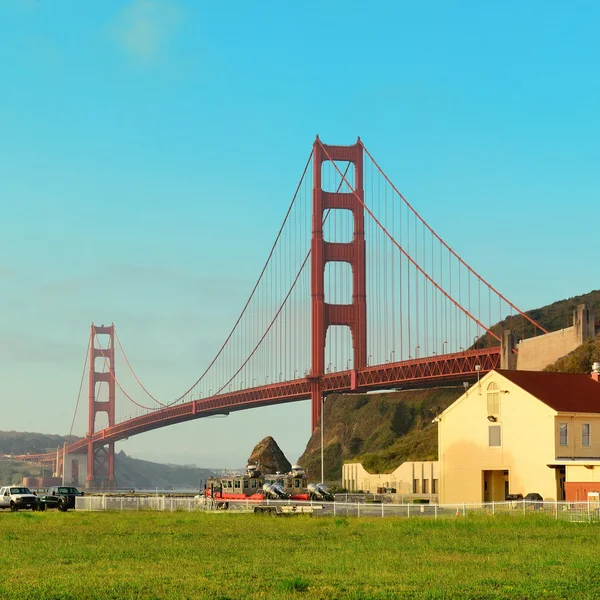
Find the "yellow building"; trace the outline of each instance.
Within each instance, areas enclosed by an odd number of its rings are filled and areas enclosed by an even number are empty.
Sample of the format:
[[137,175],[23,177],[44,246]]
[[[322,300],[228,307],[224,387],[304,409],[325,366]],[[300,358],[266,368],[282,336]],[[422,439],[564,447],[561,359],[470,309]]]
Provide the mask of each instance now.
[[432,496],[438,494],[439,480],[439,463],[435,461],[422,461],[420,462],[404,462],[391,473],[381,474],[373,474],[366,471],[361,463],[347,463],[342,466],[342,486],[349,491],[363,491],[369,493],[376,493],[382,489],[393,491],[392,493],[408,496],[412,494],[422,496]]
[[546,500],[564,500],[583,500],[587,500],[587,492],[600,490],[600,383],[597,375],[498,370],[490,372],[437,417],[440,467],[440,503],[503,501],[508,494],[538,493]]

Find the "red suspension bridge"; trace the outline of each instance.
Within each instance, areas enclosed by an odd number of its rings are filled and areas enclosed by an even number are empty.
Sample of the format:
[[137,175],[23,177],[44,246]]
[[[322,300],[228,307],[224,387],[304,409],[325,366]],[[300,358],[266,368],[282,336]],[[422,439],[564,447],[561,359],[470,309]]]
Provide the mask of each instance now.
[[[501,365],[500,330],[494,326],[507,316],[520,315],[528,333],[548,333],[478,274],[427,224],[395,186],[360,140],[352,146],[325,145],[317,137],[280,229],[257,280],[239,316],[218,352],[195,382],[183,394],[171,399],[158,399],[145,388],[124,351],[114,326],[92,326],[82,380],[89,369],[88,427],[86,436],[64,448],[67,453],[87,453],[87,484],[91,487],[114,486],[115,442],[137,434],[184,421],[261,406],[311,399],[313,431],[318,424],[323,394],[400,387],[404,388],[466,381]],[[23,460],[54,463],[55,470],[60,471],[61,454],[22,455]],[[121,353],[134,393],[116,374],[116,352]],[[108,425],[99,429],[98,414]]]

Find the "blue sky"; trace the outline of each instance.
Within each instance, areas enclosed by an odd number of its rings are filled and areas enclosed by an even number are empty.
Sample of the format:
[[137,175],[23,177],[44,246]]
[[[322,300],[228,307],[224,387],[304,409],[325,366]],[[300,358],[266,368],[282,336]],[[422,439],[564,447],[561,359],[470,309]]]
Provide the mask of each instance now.
[[[181,0],[86,1],[0,0],[0,428],[65,433],[70,426],[90,322],[116,322],[123,342],[140,375],[157,394],[171,398],[195,380],[228,331],[250,291],[281,222],[316,133],[328,143],[353,143],[358,134],[421,215],[476,269],[521,308],[532,308],[599,287],[594,260],[600,249],[597,232],[600,103],[598,2],[511,2],[188,2]],[[140,458],[210,465],[241,465],[262,435],[273,434],[292,460],[301,453],[309,433],[309,404],[300,403],[185,424],[130,439],[119,447]]]

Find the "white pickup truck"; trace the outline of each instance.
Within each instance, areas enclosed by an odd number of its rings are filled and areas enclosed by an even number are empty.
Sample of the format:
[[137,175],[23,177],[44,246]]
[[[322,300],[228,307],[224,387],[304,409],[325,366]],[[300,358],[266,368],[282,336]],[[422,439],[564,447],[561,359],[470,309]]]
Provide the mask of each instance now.
[[0,488],[0,508],[6,509],[9,508],[13,511],[17,511],[21,509],[25,509],[38,510],[39,500],[28,488],[19,486],[8,486]]

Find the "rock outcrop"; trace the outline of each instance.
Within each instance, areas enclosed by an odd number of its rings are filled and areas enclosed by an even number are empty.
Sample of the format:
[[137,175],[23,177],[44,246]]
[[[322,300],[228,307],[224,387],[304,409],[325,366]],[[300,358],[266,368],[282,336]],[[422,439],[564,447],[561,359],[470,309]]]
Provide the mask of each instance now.
[[248,460],[248,464],[258,465],[262,474],[269,474],[278,472],[285,473],[291,471],[291,465],[276,442],[271,436],[267,436],[255,446]]

